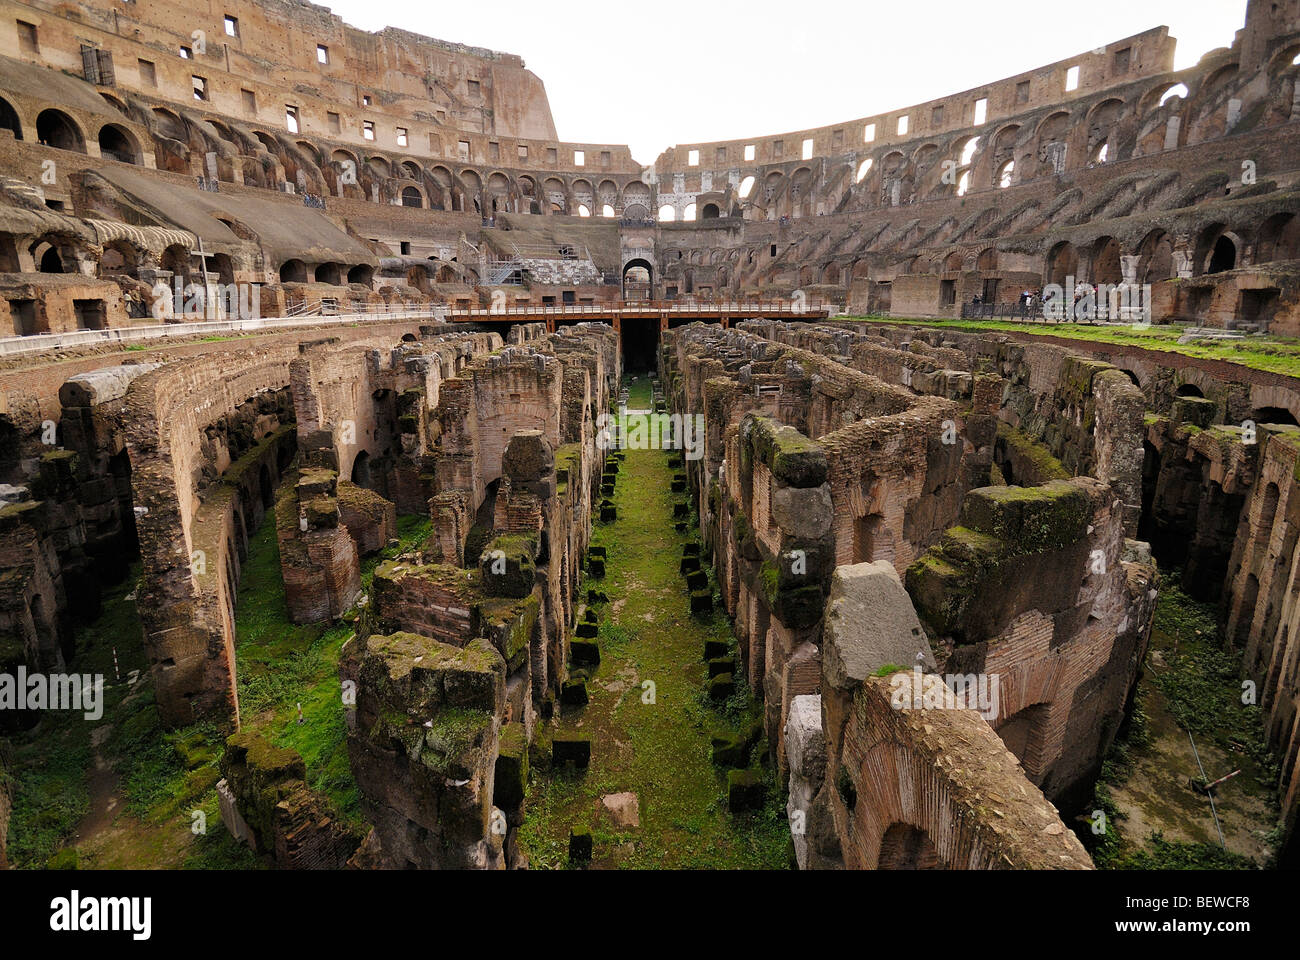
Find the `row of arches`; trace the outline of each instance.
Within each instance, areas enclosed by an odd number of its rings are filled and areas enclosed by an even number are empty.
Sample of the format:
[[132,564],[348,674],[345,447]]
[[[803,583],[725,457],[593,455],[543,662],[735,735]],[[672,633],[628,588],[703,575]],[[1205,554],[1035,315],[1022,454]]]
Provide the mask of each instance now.
[[[36,115],[34,126],[35,141],[41,145],[83,154],[87,153],[87,136],[80,123],[69,114],[56,108],[46,108]],[[101,155],[105,158],[138,165],[142,163],[141,145],[135,134],[122,124],[107,120],[96,128],[93,135]],[[6,99],[0,96],[0,129],[8,129],[17,141],[24,141],[31,130],[26,131],[15,107]]]

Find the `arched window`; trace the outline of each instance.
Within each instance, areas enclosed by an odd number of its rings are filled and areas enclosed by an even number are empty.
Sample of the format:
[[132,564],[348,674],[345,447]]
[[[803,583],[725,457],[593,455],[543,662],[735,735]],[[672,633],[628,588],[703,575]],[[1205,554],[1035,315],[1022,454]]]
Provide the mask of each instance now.
[[85,153],[84,140],[76,124],[67,114],[55,109],[47,109],[37,116],[37,138],[40,143],[59,149]]
[[683,215],[683,221],[694,221],[696,218],[696,204],[692,202],[686,206]]
[[749,196],[753,188],[755,181],[755,177],[751,175],[744,178],[739,186],[738,195],[743,199]]
[[1163,106],[1167,101],[1174,97],[1187,98],[1189,94],[1187,86],[1181,82],[1170,87],[1161,95],[1158,106]]
[[855,182],[860,182],[865,178],[872,168],[873,162],[873,158],[868,158],[862,162],[858,169]]
[[578,204],[578,216],[583,217],[590,217],[591,213],[590,209],[584,204]]
[[998,170],[998,184],[999,188],[1007,188],[1012,185],[1015,165],[1013,160],[1009,160]]
[[609,204],[604,204],[602,208],[602,217],[608,218],[612,218],[616,216],[616,212],[613,206]]
[[658,218],[659,222],[672,222],[676,220],[676,210],[670,205],[665,204],[658,210]]

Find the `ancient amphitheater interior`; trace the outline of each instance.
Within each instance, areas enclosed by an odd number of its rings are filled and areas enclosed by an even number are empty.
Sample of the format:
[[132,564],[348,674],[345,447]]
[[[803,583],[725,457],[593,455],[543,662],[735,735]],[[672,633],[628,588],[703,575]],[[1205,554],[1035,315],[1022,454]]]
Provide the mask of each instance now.
[[559,140],[543,81],[518,56],[390,28],[368,33],[306,0],[0,0],[0,866],[15,870],[608,870],[1278,870],[1300,861],[1300,1],[1247,0],[1240,28],[1190,68],[1174,70],[1176,38],[1160,26],[962,92],[825,127],[669,147],[644,166],[626,145]]

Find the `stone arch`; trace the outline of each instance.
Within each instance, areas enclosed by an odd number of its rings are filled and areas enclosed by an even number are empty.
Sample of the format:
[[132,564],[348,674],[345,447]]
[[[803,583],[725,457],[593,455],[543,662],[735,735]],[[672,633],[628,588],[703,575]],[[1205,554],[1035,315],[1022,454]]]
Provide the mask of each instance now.
[[129,130],[119,124],[107,123],[100,127],[97,136],[101,156],[122,162],[137,165],[141,164],[141,152],[138,140]]
[[17,111],[7,99],[0,97],[0,129],[7,129],[11,131],[16,141],[23,141],[22,126]]
[[306,265],[302,260],[294,258],[285,261],[279,268],[280,283],[307,283],[307,270]]
[[1068,154],[1068,141],[1070,133],[1070,115],[1068,111],[1060,110],[1050,114],[1038,125],[1036,155],[1039,176],[1059,175],[1064,173]]
[[153,124],[158,133],[167,138],[178,141],[188,146],[189,136],[187,125],[180,115],[164,107],[154,107],[152,111]]
[[403,207],[423,208],[424,204],[424,198],[422,193],[418,187],[412,185],[403,188],[401,194],[401,203]]
[[995,730],[1007,748],[1020,762],[1030,780],[1037,782],[1043,771],[1042,749],[1045,741],[1045,727],[1050,715],[1049,704],[1039,702],[1022,708],[997,724]]
[[1300,218],[1294,213],[1285,211],[1277,213],[1265,220],[1259,229],[1254,258],[1255,263],[1300,259]]
[[70,115],[58,109],[48,108],[39,114],[36,121],[37,139],[40,144],[55,148],[74,152],[85,153],[85,137],[79,125]]
[[315,282],[333,285],[341,285],[343,276],[342,265],[336,262],[323,262],[314,267],[313,276]]
[[1205,228],[1198,239],[1196,250],[1196,266],[1198,275],[1212,274],[1234,270],[1239,264],[1239,258],[1243,245],[1238,237],[1226,230],[1224,224],[1216,223]]
[[38,272],[45,273],[61,273],[70,272],[67,268],[64,254],[56,238],[43,238],[33,241],[29,249],[33,261]]
[[142,258],[140,249],[123,239],[114,239],[105,243],[98,264],[98,275],[102,278],[110,276],[125,276],[138,278],[138,269]]
[[[1078,253],[1069,242],[1063,241],[1051,247],[1045,261],[1044,284],[1056,284],[1064,288],[1068,276],[1078,277]],[[1067,299],[1072,295],[1072,291],[1066,291]]]
[[1172,278],[1175,274],[1173,262],[1173,242],[1169,235],[1161,229],[1155,229],[1148,233],[1138,248],[1137,253],[1139,260],[1136,276],[1137,283],[1151,283]]
[[1097,284],[1120,284],[1123,280],[1120,256],[1120,245],[1114,237],[1104,236],[1097,239],[1092,246],[1090,262],[1090,282]]
[[924,870],[941,869],[938,853],[927,831],[908,823],[899,822],[890,826],[884,833],[876,860],[876,870]]

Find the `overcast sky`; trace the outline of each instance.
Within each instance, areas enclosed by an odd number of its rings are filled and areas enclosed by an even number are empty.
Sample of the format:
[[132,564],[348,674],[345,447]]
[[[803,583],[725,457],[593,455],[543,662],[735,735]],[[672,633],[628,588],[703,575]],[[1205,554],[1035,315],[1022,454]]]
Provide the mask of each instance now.
[[1246,0],[1092,0],[1064,3],[1047,0],[796,0],[709,0],[692,3],[628,3],[617,0],[561,0],[549,3],[497,0],[486,3],[420,3],[409,0],[335,0],[323,3],[355,27],[374,31],[390,25],[442,39],[518,54],[545,83],[560,139],[580,142],[629,144],[638,162],[650,165],[664,148],[680,143],[745,138],[841,122],[937,98],[1022,72],[1163,24],[1177,40],[1176,68],[1194,65],[1206,51],[1229,45],[1244,22]]

